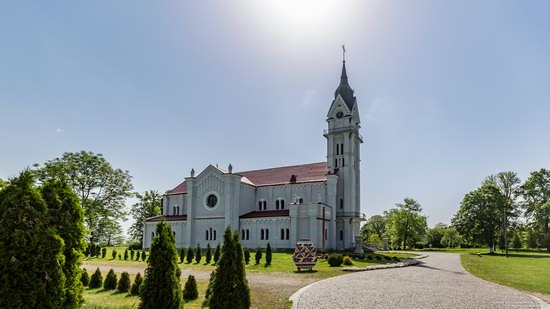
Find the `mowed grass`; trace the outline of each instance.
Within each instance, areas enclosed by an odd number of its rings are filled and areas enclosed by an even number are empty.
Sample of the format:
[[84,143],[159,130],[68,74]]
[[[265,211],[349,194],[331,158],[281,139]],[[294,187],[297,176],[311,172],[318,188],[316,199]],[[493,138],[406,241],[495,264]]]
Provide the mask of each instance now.
[[[262,252],[262,258],[259,264],[255,264],[255,251],[251,251],[250,263],[245,266],[247,272],[256,273],[296,273],[296,268],[292,259],[292,253],[286,252],[274,252],[272,256],[272,261],[270,265],[265,265],[265,252]],[[105,258],[87,258],[83,259],[83,264],[91,265],[130,266],[146,268],[147,262],[141,260],[137,261],[133,260],[116,259],[112,259],[111,254],[112,250],[115,250],[123,256],[125,248],[121,247],[108,247]],[[413,257],[413,254],[399,253],[366,253],[366,256],[370,255],[373,256],[373,260],[363,259],[353,259],[353,266],[360,267],[390,263],[395,263],[395,261],[379,260],[375,259],[376,256],[387,257],[395,257],[402,259]],[[313,277],[324,278],[343,274],[342,269],[345,265],[338,267],[330,267],[326,260],[320,259],[314,269],[316,271],[303,275]],[[210,272],[214,270],[215,266],[212,261],[207,265],[205,261],[205,254],[203,251],[201,263],[197,263],[194,259],[190,264],[185,261],[179,264],[182,269],[201,270]],[[93,272],[93,269],[88,270]]]
[[481,257],[476,254],[461,254],[461,261],[464,268],[469,272],[483,279],[522,290],[545,294],[550,294],[550,254],[539,252],[516,252],[510,251],[507,259],[503,253],[491,254],[481,254]]

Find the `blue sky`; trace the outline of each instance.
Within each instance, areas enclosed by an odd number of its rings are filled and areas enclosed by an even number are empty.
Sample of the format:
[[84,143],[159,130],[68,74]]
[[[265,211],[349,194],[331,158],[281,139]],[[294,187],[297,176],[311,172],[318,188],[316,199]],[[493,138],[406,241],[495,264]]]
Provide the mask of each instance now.
[[325,1],[321,0],[145,1],[89,1],[13,1],[0,3],[0,178],[9,178],[33,163],[41,163],[69,151],[88,150],[103,154],[114,166],[131,171],[136,191],[172,189],[193,169],[200,170],[211,163],[224,167],[231,162],[236,171],[321,161],[325,159],[326,144],[321,132],[326,126],[325,117],[338,84],[341,65],[341,44],[346,43],[348,76],[357,96],[362,120],[362,211],[370,216],[390,208],[408,195],[420,201],[431,224],[450,221],[465,193],[476,187],[486,175],[506,170],[517,171],[523,181],[531,171],[550,165],[550,2],[541,0],[523,1]]

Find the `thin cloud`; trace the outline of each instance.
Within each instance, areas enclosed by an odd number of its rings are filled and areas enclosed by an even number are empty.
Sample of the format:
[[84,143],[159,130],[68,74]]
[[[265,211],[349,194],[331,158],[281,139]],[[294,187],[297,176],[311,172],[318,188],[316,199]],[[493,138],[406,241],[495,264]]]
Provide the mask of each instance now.
[[56,128],[55,131],[56,133],[61,134],[64,132],[63,129],[59,128]]

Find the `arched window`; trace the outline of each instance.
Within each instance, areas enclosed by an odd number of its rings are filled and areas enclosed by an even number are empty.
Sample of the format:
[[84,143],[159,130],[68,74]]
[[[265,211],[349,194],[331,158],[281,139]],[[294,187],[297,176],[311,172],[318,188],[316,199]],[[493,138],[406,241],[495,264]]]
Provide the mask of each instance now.
[[304,202],[302,198],[299,198],[298,200],[298,204],[303,204]]
[[283,240],[285,239],[285,230],[283,229],[281,229],[281,234],[280,239]]
[[154,238],[154,232],[151,233],[151,238]]
[[209,232],[210,231],[206,230],[206,238],[204,239],[208,240],[209,238]]
[[245,230],[241,230],[241,240],[245,240]]
[[264,229],[261,229],[261,240],[264,240]]
[[287,227],[286,232],[286,240],[290,239],[289,238],[289,230]]
[[246,239],[249,240],[249,229],[247,229],[246,232]]
[[337,160],[338,159],[334,159],[334,167],[338,167]]
[[213,240],[213,229],[212,228],[208,229],[210,230],[210,240]]
[[173,231],[173,236],[176,237],[176,233],[177,232]]
[[216,230],[214,230],[213,233],[213,240],[216,240]]
[[265,239],[268,240],[269,240],[269,229],[266,229],[265,232]]
[[280,201],[278,200],[277,199],[275,205],[276,203],[276,209],[279,209],[280,205]]
[[340,240],[343,240],[343,230],[340,230]]
[[262,210],[262,201],[259,201],[258,204],[259,208],[257,209]]
[[175,215],[176,213],[176,209],[177,208],[173,207],[173,213],[171,214]]
[[266,210],[267,208],[267,203],[264,199],[263,204],[263,210]]
[[342,199],[340,199],[340,209],[343,209],[344,207],[344,200]]
[[342,166],[345,166],[345,158],[342,158]]
[[280,200],[280,209],[285,209],[284,202],[284,200]]

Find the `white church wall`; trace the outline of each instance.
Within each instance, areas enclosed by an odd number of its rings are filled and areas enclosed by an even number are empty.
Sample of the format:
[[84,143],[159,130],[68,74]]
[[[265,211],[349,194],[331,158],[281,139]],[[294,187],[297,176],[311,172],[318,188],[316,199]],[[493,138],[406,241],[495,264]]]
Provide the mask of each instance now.
[[255,202],[256,188],[248,185],[242,184],[240,184],[239,208],[239,215],[242,215],[250,212],[256,210],[255,206]]
[[[243,248],[248,248],[252,251],[258,247],[262,248],[266,248],[269,242],[272,248],[273,249],[285,249],[294,248],[289,239],[286,239],[286,229],[289,229],[289,237],[290,235],[290,218],[286,217],[273,217],[269,218],[262,218],[240,219],[240,237]],[[285,237],[281,240],[281,229],[285,230]],[[246,240],[246,230],[249,230],[249,238]],[[268,230],[269,237],[266,240],[266,230]],[[261,238],[262,230],[264,230],[264,239]],[[243,239],[242,231],[245,231]]]
[[[209,242],[212,247],[216,247],[219,242],[223,242],[223,235],[225,228],[225,222],[224,218],[217,218],[215,219],[195,219],[193,223],[193,228],[195,237],[191,246],[196,247],[199,243],[204,250]],[[208,231],[208,240],[206,235]]]
[[[213,217],[223,217],[225,213],[225,207],[231,202],[224,199],[225,190],[222,177],[214,172],[211,172],[196,180],[195,189],[196,187],[196,195],[194,198],[194,203],[193,214],[194,218]],[[216,206],[212,208],[206,205],[206,198],[211,194],[217,195],[218,201]]]
[[174,207],[180,207],[180,211],[179,214],[182,215],[187,213],[185,207],[186,202],[185,201],[184,194],[179,194],[175,195],[168,195],[166,201],[167,199],[167,205],[164,205],[164,210],[163,214],[170,215],[174,215]]

